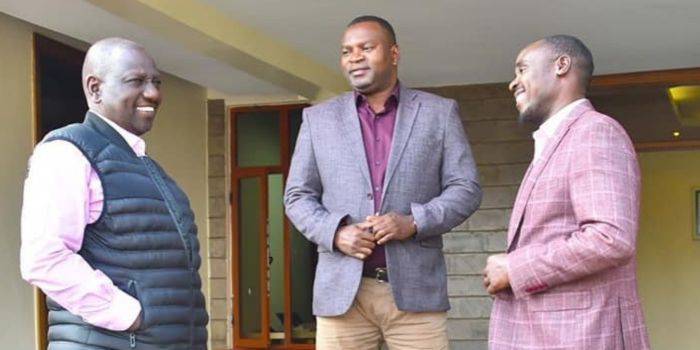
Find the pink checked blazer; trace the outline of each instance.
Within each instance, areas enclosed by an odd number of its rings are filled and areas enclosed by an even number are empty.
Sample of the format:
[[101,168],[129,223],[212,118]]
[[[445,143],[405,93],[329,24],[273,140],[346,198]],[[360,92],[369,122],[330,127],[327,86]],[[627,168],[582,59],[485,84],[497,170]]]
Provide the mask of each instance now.
[[587,101],[578,105],[560,125],[553,138],[549,140],[540,158],[533,161],[524,178],[515,201],[508,232],[508,271],[512,288],[497,295],[493,304],[489,333],[489,349],[634,349],[649,349],[649,343],[637,288],[636,271],[636,237],[638,226],[640,175],[634,148],[624,129],[613,119],[595,111]]

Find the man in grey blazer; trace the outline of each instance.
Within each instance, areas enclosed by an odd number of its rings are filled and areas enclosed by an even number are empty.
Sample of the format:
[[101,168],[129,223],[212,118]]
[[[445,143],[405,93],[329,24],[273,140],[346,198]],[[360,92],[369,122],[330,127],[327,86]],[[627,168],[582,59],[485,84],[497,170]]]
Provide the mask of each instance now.
[[288,217],[306,238],[317,245],[319,254],[314,286],[313,311],[317,318],[317,349],[377,349],[383,339],[393,349],[446,349],[448,345],[446,331],[446,312],[449,308],[445,262],[442,250],[442,235],[468,218],[480,205],[481,191],[475,166],[455,101],[401,86],[398,80],[399,49],[393,27],[384,19],[373,16],[361,16],[350,22],[342,38],[341,67],[354,91],[305,109],[285,191],[285,204]]

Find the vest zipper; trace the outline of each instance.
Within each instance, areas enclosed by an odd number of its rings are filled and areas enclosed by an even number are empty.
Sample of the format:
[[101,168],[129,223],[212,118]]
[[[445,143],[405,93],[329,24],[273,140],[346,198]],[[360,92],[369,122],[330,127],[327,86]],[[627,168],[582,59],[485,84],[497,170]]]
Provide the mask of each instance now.
[[188,242],[189,235],[181,230],[182,226],[180,215],[179,217],[178,212],[174,207],[176,203],[163,179],[160,175],[155,166],[148,157],[141,157],[142,160],[154,181],[156,186],[163,197],[164,202],[170,213],[184,246],[185,251],[188,262],[188,268],[193,271],[193,257],[192,246]]
[[[194,307],[193,303],[195,292],[192,281],[196,272],[194,266],[193,248],[189,241],[192,236],[183,231],[180,214],[175,207],[176,203],[165,182],[149,157],[140,157],[146,166],[147,169],[156,186],[163,197],[165,205],[168,209],[175,224],[178,232],[183,243],[190,272],[190,289],[189,308],[191,313]],[[189,325],[189,340],[191,349],[194,343],[194,319],[190,316]]]
[[[128,284],[128,288],[134,298],[138,298],[136,290],[136,281],[132,280],[129,280]],[[131,348],[135,348],[136,346],[136,336],[135,331],[133,331],[129,333],[129,347]]]

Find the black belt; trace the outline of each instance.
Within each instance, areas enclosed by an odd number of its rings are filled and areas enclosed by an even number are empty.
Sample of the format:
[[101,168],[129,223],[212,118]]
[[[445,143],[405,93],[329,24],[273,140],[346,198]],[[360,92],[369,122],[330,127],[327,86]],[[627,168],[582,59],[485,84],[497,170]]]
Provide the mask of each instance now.
[[363,270],[362,276],[365,277],[372,278],[376,280],[381,283],[388,282],[389,282],[388,271],[386,267],[382,268],[376,268],[372,271]]

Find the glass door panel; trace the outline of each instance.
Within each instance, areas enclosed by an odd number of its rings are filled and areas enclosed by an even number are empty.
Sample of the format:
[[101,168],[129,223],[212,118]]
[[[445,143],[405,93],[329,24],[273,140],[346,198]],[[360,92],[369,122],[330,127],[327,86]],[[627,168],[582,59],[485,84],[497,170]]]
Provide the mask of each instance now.
[[315,318],[312,313],[312,288],[315,275],[315,270],[318,258],[316,245],[310,242],[298,231],[290,224],[290,234],[291,264],[292,268],[291,275],[291,309],[292,331],[292,343],[313,344],[315,339],[316,331],[316,325]]
[[235,119],[236,131],[236,151],[237,167],[278,166],[281,164],[280,139],[280,120],[279,111],[260,111],[258,112],[246,112],[237,114]]
[[237,290],[234,299],[236,315],[234,319],[238,335],[241,340],[245,340],[244,345],[254,347],[267,347],[269,340],[269,330],[266,326],[267,322],[266,312],[268,308],[267,295],[267,282],[265,277],[267,260],[266,227],[266,196],[267,188],[262,176],[240,178],[235,189],[237,196],[237,237],[233,238],[237,240],[238,253],[237,266],[238,273],[236,278]]

